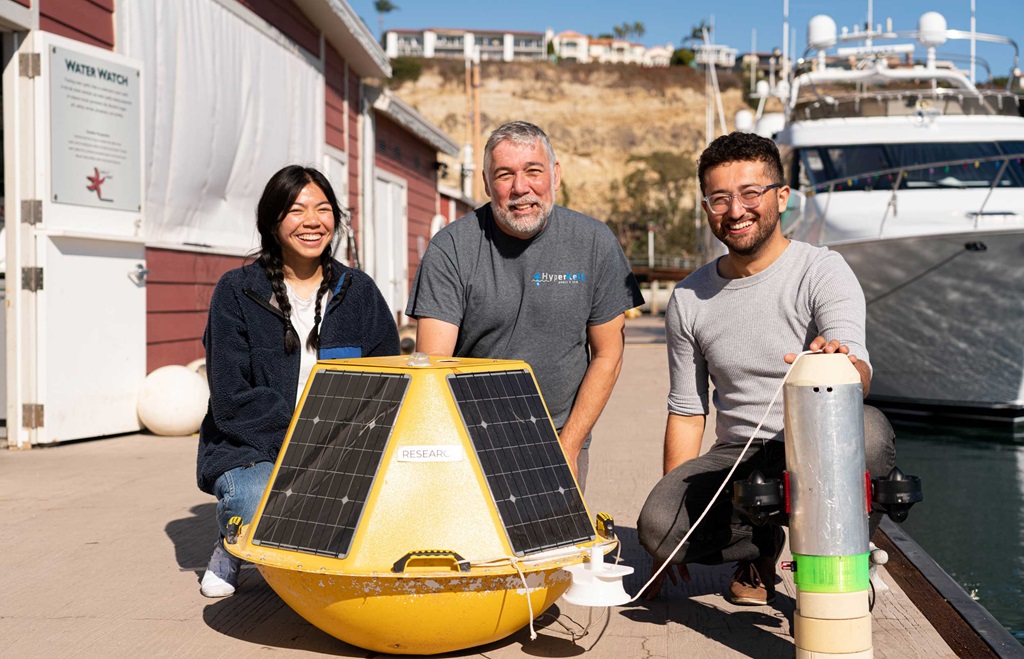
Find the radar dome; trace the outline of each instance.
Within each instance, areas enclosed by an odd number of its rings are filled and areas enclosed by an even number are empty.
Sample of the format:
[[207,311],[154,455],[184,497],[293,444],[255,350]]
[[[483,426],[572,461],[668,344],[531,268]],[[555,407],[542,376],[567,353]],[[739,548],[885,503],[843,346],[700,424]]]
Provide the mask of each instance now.
[[832,18],[826,15],[816,15],[809,20],[807,32],[807,38],[808,46],[820,50],[824,50],[830,48],[836,44],[837,40],[836,24]]
[[947,39],[947,22],[944,16],[937,12],[928,12],[919,17],[918,28],[918,41],[922,46],[930,48],[939,46],[945,43]]
[[734,118],[734,126],[736,131],[746,133],[753,132],[754,126],[755,124],[754,115],[750,110],[742,109],[737,111]]
[[755,133],[763,137],[773,138],[775,134],[785,128],[786,121],[785,114],[778,112],[772,112],[770,113],[765,113],[757,123]]

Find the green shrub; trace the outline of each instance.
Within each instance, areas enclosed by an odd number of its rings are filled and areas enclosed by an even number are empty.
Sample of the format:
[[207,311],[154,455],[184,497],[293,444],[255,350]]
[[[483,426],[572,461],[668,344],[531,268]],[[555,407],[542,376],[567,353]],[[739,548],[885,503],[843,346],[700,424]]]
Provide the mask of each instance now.
[[689,49],[679,48],[674,51],[670,61],[670,66],[691,66],[694,59],[694,51]]
[[417,58],[407,57],[399,57],[391,59],[392,75],[388,82],[393,86],[398,86],[405,82],[416,82],[419,78],[422,72],[423,66],[422,62]]

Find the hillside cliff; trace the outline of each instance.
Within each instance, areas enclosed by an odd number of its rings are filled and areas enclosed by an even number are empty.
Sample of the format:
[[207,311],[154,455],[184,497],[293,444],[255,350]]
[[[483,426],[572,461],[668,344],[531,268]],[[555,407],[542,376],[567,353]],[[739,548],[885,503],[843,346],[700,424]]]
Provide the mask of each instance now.
[[[565,63],[483,62],[480,93],[482,140],[501,123],[519,118],[540,125],[550,137],[562,167],[563,192],[557,201],[603,220],[609,216],[612,181],[620,182],[629,170],[628,159],[662,151],[680,153],[693,162],[703,147],[705,136],[704,74],[684,66],[647,70],[636,66]],[[460,143],[466,140],[467,103],[464,62],[448,60],[420,60],[423,68],[417,80],[392,84],[396,93]],[[738,79],[725,73],[721,78],[726,119],[731,123],[734,113],[744,105]],[[445,183],[458,188],[458,166],[449,166]]]

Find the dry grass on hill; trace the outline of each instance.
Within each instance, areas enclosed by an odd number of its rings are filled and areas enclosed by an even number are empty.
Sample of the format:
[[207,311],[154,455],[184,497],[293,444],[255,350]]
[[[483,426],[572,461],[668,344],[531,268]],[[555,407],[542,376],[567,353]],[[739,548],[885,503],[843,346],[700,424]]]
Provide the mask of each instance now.
[[[559,198],[575,209],[602,219],[607,216],[609,185],[625,176],[628,158],[658,151],[681,152],[695,158],[704,144],[705,102],[703,73],[686,67],[647,69],[636,66],[565,63],[484,62],[481,66],[481,119],[483,138],[503,122],[520,118],[537,124],[549,134],[562,166],[564,187],[569,199]],[[459,142],[465,142],[467,109],[464,62],[453,60],[422,60],[422,73],[416,82],[405,82],[392,88],[398,95]],[[720,74],[726,117],[730,123],[735,112],[744,106],[737,77],[728,74]],[[448,185],[458,185],[458,168],[450,161]]]

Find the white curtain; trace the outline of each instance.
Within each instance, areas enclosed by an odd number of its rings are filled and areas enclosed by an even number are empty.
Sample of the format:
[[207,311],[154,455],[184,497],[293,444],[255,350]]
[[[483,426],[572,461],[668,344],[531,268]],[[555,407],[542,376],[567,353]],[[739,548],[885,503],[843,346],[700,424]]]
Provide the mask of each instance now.
[[149,243],[205,245],[234,251],[247,250],[259,244],[255,226],[255,205],[270,175],[286,164],[297,163],[316,166],[323,162],[325,89],[321,72],[296,48],[287,46],[213,0],[176,0],[169,2],[146,0],[119,0],[116,13],[117,51],[143,62],[145,170],[145,199],[144,236]]

